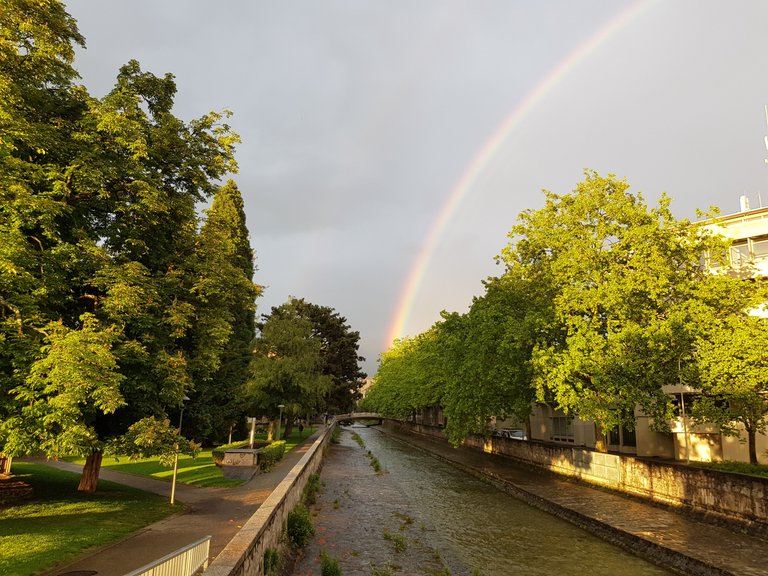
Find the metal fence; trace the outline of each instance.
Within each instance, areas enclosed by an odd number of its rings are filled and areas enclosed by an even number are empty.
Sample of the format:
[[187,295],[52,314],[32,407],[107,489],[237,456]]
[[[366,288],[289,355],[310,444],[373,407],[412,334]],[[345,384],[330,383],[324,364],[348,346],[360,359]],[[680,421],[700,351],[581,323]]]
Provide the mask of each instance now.
[[192,576],[201,570],[207,568],[211,536],[207,536],[129,573],[124,576]]

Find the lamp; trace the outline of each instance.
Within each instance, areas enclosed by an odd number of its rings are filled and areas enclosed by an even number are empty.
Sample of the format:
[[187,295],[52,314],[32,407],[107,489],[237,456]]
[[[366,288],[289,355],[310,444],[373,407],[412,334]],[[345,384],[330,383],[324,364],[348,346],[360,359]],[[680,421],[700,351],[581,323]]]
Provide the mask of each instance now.
[[281,425],[282,413],[284,407],[283,403],[278,405],[279,411],[278,427],[277,440],[280,440]]
[[[170,504],[174,505],[175,501],[176,484],[178,467],[179,447],[178,437],[175,447],[174,464],[172,480],[172,486],[170,500]],[[178,430],[177,431],[177,436],[181,436],[184,406],[184,402],[190,400],[185,394],[181,401],[181,406]]]

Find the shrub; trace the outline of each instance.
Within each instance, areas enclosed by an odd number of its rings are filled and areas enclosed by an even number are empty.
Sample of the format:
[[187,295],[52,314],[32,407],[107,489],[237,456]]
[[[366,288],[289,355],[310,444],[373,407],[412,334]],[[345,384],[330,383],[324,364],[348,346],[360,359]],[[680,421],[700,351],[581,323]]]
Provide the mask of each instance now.
[[316,473],[309,474],[309,477],[303,491],[303,501],[308,506],[314,505],[321,487],[320,476]]
[[303,504],[299,504],[288,514],[286,530],[288,539],[295,547],[303,547],[314,534],[315,530],[309,511]]
[[264,553],[264,567],[263,572],[266,576],[270,576],[274,574],[278,574],[280,566],[280,556],[277,550],[271,548],[267,548]]
[[259,466],[262,471],[268,471],[278,462],[284,457],[286,441],[280,440],[271,443],[267,446],[260,449],[259,454]]
[[221,445],[212,449],[211,453],[212,459],[215,465],[221,466],[223,461],[226,450],[231,449],[237,449],[249,446],[249,441],[239,441],[228,444]]
[[326,553],[325,551],[321,551],[321,576],[342,576],[342,573],[338,559],[334,558]]

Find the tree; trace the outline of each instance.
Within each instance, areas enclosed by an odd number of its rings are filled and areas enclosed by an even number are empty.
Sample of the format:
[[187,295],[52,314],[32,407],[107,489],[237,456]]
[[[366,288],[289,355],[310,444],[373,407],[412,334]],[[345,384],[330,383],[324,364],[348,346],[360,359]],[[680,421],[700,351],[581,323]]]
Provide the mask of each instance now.
[[739,436],[739,424],[746,430],[750,464],[757,464],[756,434],[764,432],[768,426],[765,419],[768,409],[768,359],[765,352],[768,347],[768,329],[765,318],[750,315],[743,311],[709,323],[697,345],[696,354],[700,371],[700,383],[702,395],[695,399],[692,409],[692,416],[696,421],[717,424],[724,434]]
[[457,446],[468,434],[484,433],[491,417],[505,418],[511,415],[526,423],[535,394],[531,386],[531,352],[537,335],[542,332],[535,290],[523,280],[508,274],[486,281],[486,295],[475,298],[467,314],[463,315],[443,313],[444,321],[438,328],[443,356],[443,364],[447,366],[445,391],[442,399],[447,421],[446,432],[450,441]]
[[[330,307],[317,305],[301,299],[292,299],[289,304],[291,309],[310,322],[312,326],[312,337],[319,341],[322,360],[321,373],[331,378],[332,385],[325,398],[325,409],[331,412],[342,413],[351,411],[361,396],[360,391],[366,375],[361,369],[359,363],[366,360],[358,354],[360,335],[347,324],[347,319]],[[281,314],[283,306],[272,308],[271,315]]]
[[280,413],[278,405],[284,405],[284,414],[289,418],[317,412],[323,405],[323,399],[329,390],[332,382],[330,377],[322,373],[323,362],[321,348],[323,342],[313,337],[312,323],[300,315],[292,302],[281,305],[280,313],[268,316],[260,327],[260,335],[255,341],[251,366],[251,376],[244,389],[244,395],[252,415],[264,415],[273,420]]
[[[100,101],[89,96],[84,87],[74,85],[73,46],[84,43],[74,22],[58,1],[11,0],[0,7],[0,55],[0,255],[0,450],[21,454],[42,450],[53,457],[64,444],[48,441],[65,426],[73,431],[64,437],[71,452],[88,457],[80,490],[95,491],[103,447],[149,415],[161,421],[177,407],[192,383],[189,375],[190,331],[195,321],[192,263],[197,234],[196,204],[216,191],[218,178],[236,168],[232,150],[237,138],[216,112],[185,124],[171,112],[176,88],[171,74],[162,78],[143,72],[135,60],[120,69],[115,88]],[[88,370],[90,360],[75,344],[80,342],[99,362],[99,369]],[[73,402],[75,389],[86,400]]]
[[244,419],[245,413],[239,392],[248,378],[252,343],[255,336],[255,300],[261,293],[261,288],[253,283],[254,257],[249,238],[242,197],[235,183],[230,180],[217,191],[197,240],[193,268],[196,278],[192,289],[196,299],[196,320],[191,336],[190,371],[194,385],[188,405],[188,429],[193,430],[196,438],[202,440],[223,439],[232,424]]
[[685,313],[695,286],[707,276],[700,262],[702,255],[715,249],[716,241],[684,220],[675,220],[669,209],[669,198],[662,196],[657,207],[649,209],[641,196],[630,193],[627,182],[589,172],[573,193],[562,196],[547,192],[543,209],[524,211],[509,236],[514,240],[500,255],[510,271],[548,287],[552,294],[553,316],[562,337],[536,343],[532,353],[533,379],[539,400],[552,400],[566,412],[596,421],[599,440],[613,426],[634,426],[634,409],[639,406],[661,426],[671,416],[671,399],[662,392],[662,385],[678,381],[684,362],[689,361],[697,331]]
[[440,322],[425,332],[414,337],[399,339],[393,342],[392,346],[380,356],[378,369],[371,386],[364,399],[365,408],[393,418],[406,418],[425,408],[441,405],[445,387],[445,366],[442,361],[438,332]]

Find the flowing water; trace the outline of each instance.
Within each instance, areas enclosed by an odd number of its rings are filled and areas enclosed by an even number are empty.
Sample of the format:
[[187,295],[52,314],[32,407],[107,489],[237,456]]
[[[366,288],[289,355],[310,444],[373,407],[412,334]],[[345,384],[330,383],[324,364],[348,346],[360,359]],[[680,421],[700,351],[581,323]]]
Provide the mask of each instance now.
[[[340,561],[343,575],[366,574],[482,575],[487,576],[528,575],[650,576],[670,573],[553,516],[532,507],[497,488],[376,430],[357,426],[343,431],[341,444],[332,447],[321,476],[324,486],[315,514],[317,536],[293,574],[298,575],[319,574],[318,558],[321,550]],[[385,472],[377,475],[371,465],[371,455],[376,458]],[[352,432],[358,434],[365,446],[361,447],[352,439]]]

